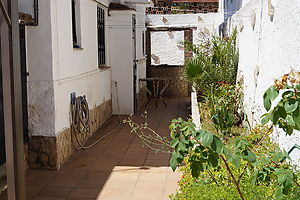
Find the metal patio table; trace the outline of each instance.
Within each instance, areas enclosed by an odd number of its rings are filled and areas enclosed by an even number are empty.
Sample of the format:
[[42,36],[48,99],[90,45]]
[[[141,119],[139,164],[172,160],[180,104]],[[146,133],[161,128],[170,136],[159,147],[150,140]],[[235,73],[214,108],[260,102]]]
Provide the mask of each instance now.
[[[151,99],[155,99],[155,103],[157,109],[158,106],[158,100],[161,100],[167,108],[167,104],[165,101],[163,97],[163,94],[170,84],[171,78],[159,77],[152,77],[150,78],[143,78],[139,79],[139,81],[148,83],[146,88],[149,95],[148,99],[145,105],[145,107],[148,105]],[[160,87],[161,86],[163,87]]]

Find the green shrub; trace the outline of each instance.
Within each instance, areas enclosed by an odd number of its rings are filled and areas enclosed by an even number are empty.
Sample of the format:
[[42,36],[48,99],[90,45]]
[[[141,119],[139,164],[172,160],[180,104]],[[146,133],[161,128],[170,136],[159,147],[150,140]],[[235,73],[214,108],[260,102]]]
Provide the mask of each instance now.
[[[227,200],[238,199],[263,200],[276,199],[295,200],[300,198],[300,192],[298,183],[299,179],[299,173],[287,162],[283,161],[284,157],[288,156],[285,152],[281,151],[276,144],[272,142],[268,136],[272,130],[268,127],[264,126],[257,126],[252,132],[230,140],[222,145],[221,141],[210,133],[203,131],[195,134],[192,122],[179,120],[172,121],[177,125],[171,125],[172,134],[174,139],[171,144],[174,149],[171,161],[171,166],[174,165],[174,160],[184,165],[180,169],[183,173],[182,179],[179,181],[180,189],[176,194],[169,196],[173,200],[217,200],[222,199]],[[237,186],[237,182],[240,191],[242,195],[238,193]]]
[[232,133],[232,129],[234,125],[241,125],[243,116],[240,112],[242,105],[242,96],[241,87],[238,85],[232,85],[224,84],[216,88],[211,88],[210,92],[205,99],[210,110],[211,119],[215,128],[221,136],[228,136]]
[[236,39],[237,33],[236,30],[231,37],[227,38],[213,37],[205,40],[199,45],[191,45],[187,48],[195,53],[195,57],[191,59],[186,61],[185,66],[185,70],[186,78],[202,95],[206,95],[210,91],[211,87],[215,87],[222,83],[235,84],[236,80],[238,61],[239,56],[238,51],[236,47]]
[[[272,122],[273,125],[277,125],[285,131],[289,136],[296,130],[300,131],[300,72],[291,72],[291,73],[283,75],[280,79],[276,80],[274,85],[267,89],[267,90],[264,94],[264,105],[265,109],[269,112],[264,115],[262,121],[264,123]],[[272,103],[276,102],[276,99],[278,103],[275,105],[273,104],[274,108],[272,110]],[[281,91],[282,95],[280,97],[279,95]]]

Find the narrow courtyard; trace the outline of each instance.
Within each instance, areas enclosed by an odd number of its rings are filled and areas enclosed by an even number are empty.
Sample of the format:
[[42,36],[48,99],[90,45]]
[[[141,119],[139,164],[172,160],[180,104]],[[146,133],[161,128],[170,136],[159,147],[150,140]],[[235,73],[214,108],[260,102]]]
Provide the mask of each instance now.
[[[156,153],[143,145],[140,139],[132,133],[128,125],[124,124],[121,129],[103,140],[89,150],[79,151],[59,170],[55,171],[43,170],[28,170],[26,177],[27,200],[83,200],[87,199],[112,200],[167,200],[169,195],[175,192],[178,187],[177,182],[181,176],[180,172],[173,172],[169,166],[169,161],[170,155],[165,153]],[[168,137],[169,133],[168,127],[172,119],[179,117],[188,117],[189,98],[177,98],[175,99],[167,99],[168,106],[167,108],[161,103],[156,110],[154,102],[150,102],[146,109],[148,113],[149,126],[158,132],[160,135]],[[119,122],[118,117],[114,116],[103,125],[95,134],[97,138],[102,136],[117,126]],[[134,116],[135,121],[143,120],[140,114],[145,111],[143,106],[140,113]],[[123,120],[127,117],[122,116]]]

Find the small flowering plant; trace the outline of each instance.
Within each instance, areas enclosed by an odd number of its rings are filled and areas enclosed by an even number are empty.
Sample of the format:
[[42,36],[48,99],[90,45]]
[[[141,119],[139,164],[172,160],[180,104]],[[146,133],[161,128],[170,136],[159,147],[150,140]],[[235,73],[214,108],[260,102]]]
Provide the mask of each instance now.
[[[289,136],[296,130],[300,131],[300,72],[291,72],[284,75],[279,79],[275,81],[274,85],[267,89],[263,96],[264,102],[264,107],[269,112],[262,116],[262,123],[266,124],[271,121],[273,125],[278,126],[284,130]],[[272,108],[272,104],[276,100],[280,101]],[[282,94],[279,100],[278,98],[282,92]]]

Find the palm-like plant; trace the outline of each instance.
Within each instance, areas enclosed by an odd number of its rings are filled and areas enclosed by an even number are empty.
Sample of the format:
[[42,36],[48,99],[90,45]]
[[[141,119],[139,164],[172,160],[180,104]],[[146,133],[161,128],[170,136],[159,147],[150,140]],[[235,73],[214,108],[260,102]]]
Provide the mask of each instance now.
[[204,40],[202,44],[198,45],[192,45],[187,48],[194,52],[195,56],[191,59],[186,61],[185,66],[185,73],[187,81],[193,84],[193,85],[202,95],[206,95],[210,90],[211,87],[214,87],[223,83],[234,84],[236,80],[238,61],[239,56],[238,51],[236,47],[236,40],[237,33],[236,31],[228,38],[222,38],[214,36],[210,39]]

